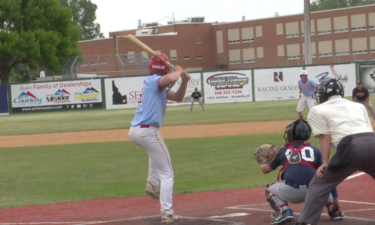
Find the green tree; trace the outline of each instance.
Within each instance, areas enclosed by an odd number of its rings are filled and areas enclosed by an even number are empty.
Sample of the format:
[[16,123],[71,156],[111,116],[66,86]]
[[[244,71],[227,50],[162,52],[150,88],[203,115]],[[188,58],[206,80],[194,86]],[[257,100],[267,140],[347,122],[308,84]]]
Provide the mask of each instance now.
[[313,1],[310,6],[310,11],[314,11],[327,10],[332,9],[349,7],[358,6],[362,5],[375,4],[375,0],[313,0]]
[[96,15],[97,5],[91,2],[91,0],[60,0],[62,6],[70,8],[72,11],[73,16],[72,18],[75,23],[81,27],[82,34],[79,40],[90,40],[100,38],[104,38],[103,34],[100,30],[100,24],[96,23]]
[[59,69],[61,63],[65,61],[68,56],[81,55],[77,48],[77,43],[81,34],[78,26],[73,23],[70,10],[61,6],[58,0],[0,0],[0,79],[2,83],[9,83],[9,74],[14,67],[20,64],[24,64],[31,69],[35,69],[39,64],[49,69],[55,70]]

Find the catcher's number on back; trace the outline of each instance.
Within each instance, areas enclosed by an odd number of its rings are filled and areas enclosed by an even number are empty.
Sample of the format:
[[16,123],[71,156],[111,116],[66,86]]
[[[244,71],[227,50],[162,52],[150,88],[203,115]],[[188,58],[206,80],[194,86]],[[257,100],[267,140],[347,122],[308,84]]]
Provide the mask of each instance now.
[[266,164],[273,159],[273,158],[276,154],[276,153],[280,148],[270,143],[268,143],[263,145],[262,145],[255,150],[254,157],[256,161],[260,164]]

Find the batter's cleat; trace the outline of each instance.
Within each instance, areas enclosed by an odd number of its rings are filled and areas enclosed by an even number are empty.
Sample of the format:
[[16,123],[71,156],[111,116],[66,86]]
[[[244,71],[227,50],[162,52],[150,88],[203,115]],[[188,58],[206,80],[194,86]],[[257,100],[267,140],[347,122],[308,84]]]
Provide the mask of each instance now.
[[297,222],[292,225],[310,225],[312,224],[304,223]]
[[283,224],[289,222],[293,222],[294,220],[293,211],[290,209],[286,209],[288,210],[284,210],[280,216],[271,221],[271,224],[277,224],[275,225]]
[[272,213],[271,216],[271,217],[275,219],[276,218],[280,216],[280,214],[275,212],[276,213]]
[[154,198],[155,199],[159,199],[160,197],[159,188],[151,183],[149,182],[147,182],[145,189],[146,194],[147,194]]
[[338,220],[342,220],[345,216],[344,212],[343,214],[342,212],[341,214],[337,212],[337,209],[333,209],[332,212],[330,212],[328,213],[331,219],[332,220],[336,221]]
[[162,221],[160,221],[164,224],[168,224],[174,222],[182,220],[182,218],[178,216],[172,214],[168,214],[164,212],[161,213]]

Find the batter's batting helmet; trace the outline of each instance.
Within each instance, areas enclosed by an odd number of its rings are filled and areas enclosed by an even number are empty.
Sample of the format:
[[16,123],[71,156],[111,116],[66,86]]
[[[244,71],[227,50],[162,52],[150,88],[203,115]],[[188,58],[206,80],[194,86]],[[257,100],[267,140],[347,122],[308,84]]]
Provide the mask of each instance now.
[[[165,71],[163,72],[168,73],[170,68],[169,67],[168,65],[167,65],[163,62],[154,56],[152,56],[150,60],[149,67],[149,71],[159,70],[160,71]],[[158,55],[165,59],[165,60],[169,62],[169,57],[164,54],[159,53]]]
[[323,81],[319,84],[317,91],[317,99],[318,103],[322,103],[326,101],[330,97],[335,95],[339,95],[342,97],[344,97],[344,89],[341,83],[335,79],[333,78],[331,78],[331,79]]
[[299,119],[301,120],[290,121],[292,122],[288,123],[285,129],[284,138],[286,142],[291,142],[297,140],[303,141],[307,141],[310,137],[311,132],[311,128],[307,121],[303,120]]

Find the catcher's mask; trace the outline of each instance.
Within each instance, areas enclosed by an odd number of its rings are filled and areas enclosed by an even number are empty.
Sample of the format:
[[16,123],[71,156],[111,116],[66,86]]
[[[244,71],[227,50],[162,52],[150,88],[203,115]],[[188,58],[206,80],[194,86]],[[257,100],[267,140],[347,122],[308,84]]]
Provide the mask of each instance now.
[[332,79],[325,80],[320,83],[317,90],[317,101],[319,104],[324,102],[328,100],[331,96],[338,95],[344,97],[344,89],[341,83],[335,79],[334,78],[330,78]]
[[300,120],[291,121],[291,122],[286,125],[284,136],[285,142],[291,142],[296,140],[307,141],[310,137],[311,132],[311,128],[307,121],[298,119]]

